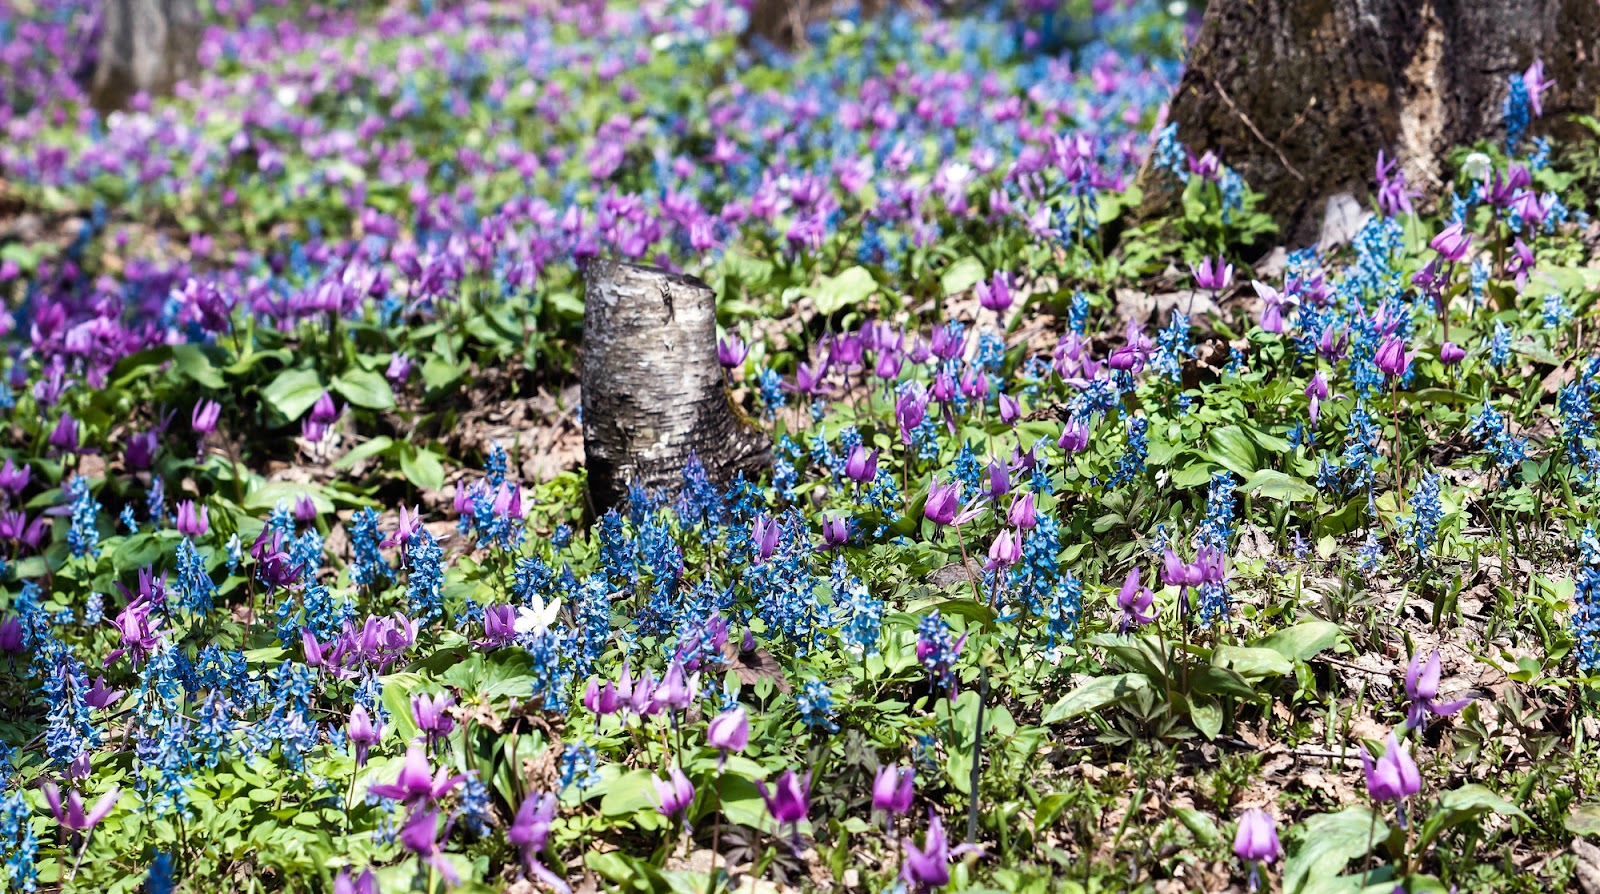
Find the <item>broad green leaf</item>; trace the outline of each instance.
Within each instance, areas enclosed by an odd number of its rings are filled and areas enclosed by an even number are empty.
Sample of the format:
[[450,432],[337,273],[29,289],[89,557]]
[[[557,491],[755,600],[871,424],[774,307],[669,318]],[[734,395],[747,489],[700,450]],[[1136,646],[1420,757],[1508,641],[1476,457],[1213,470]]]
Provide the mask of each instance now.
[[412,485],[423,491],[439,491],[444,485],[444,470],[436,455],[427,449],[417,449],[407,445],[400,453],[400,463],[402,472]]
[[1382,841],[1388,837],[1388,828],[1381,818],[1376,818],[1368,807],[1352,806],[1338,812],[1313,816],[1297,827],[1300,845],[1291,852],[1283,865],[1283,890],[1288,894],[1309,894],[1308,883],[1332,879],[1342,873],[1350,861],[1368,853],[1370,841]]
[[1208,847],[1214,846],[1222,841],[1222,836],[1214,821],[1208,814],[1191,807],[1178,807],[1173,809],[1173,814],[1194,836],[1198,844]]
[[1206,485],[1220,469],[1213,463],[1202,461],[1195,461],[1173,472],[1170,479],[1173,486],[1184,489],[1194,488]]
[[400,672],[380,677],[383,684],[382,699],[396,730],[398,742],[409,742],[418,735],[418,730],[412,715],[410,701],[411,695],[423,692],[425,681],[421,675],[411,672]]
[[1054,793],[1041,798],[1035,810],[1033,827],[1036,834],[1043,831],[1053,825],[1062,812],[1071,801],[1073,795],[1066,793]]
[[270,510],[276,507],[281,501],[292,506],[300,496],[309,497],[320,513],[330,513],[334,511],[333,503],[314,485],[297,482],[275,481],[263,483],[248,493],[243,508],[251,510]]
[[1223,722],[1223,710],[1221,705],[1216,699],[1197,697],[1191,699],[1189,703],[1191,721],[1195,724],[1196,729],[1208,740],[1214,740],[1221,730]]
[[370,409],[391,409],[394,405],[394,397],[391,387],[385,378],[378,372],[358,369],[348,371],[334,378],[331,388],[356,406]]
[[1129,673],[1095,678],[1067,694],[1046,711],[1041,722],[1047,724],[1061,722],[1104,707],[1116,702],[1150,686],[1149,678],[1142,674]]
[[1212,430],[1208,436],[1208,456],[1229,470],[1248,480],[1258,468],[1256,449],[1253,443],[1239,425],[1228,425]]
[[1342,635],[1338,626],[1328,621],[1310,621],[1280,630],[1258,640],[1254,646],[1275,651],[1290,661],[1306,661],[1320,652],[1333,646],[1339,641]]
[[212,389],[224,389],[227,383],[212,362],[205,349],[206,345],[196,344],[183,344],[172,347],[172,357],[175,367],[188,378],[204,387]]
[[1419,851],[1425,848],[1445,830],[1488,813],[1527,819],[1527,815],[1518,807],[1508,802],[1489,789],[1479,784],[1469,783],[1441,794],[1438,805],[1422,826],[1417,847]]
[[441,390],[451,385],[463,376],[469,367],[464,363],[453,363],[436,356],[429,356],[422,365],[421,374],[426,387],[430,390]]
[[378,455],[390,449],[394,443],[391,437],[379,435],[351,449],[332,463],[332,467],[336,469],[347,469],[364,460]]
[[853,266],[832,277],[824,277],[812,293],[818,312],[824,315],[830,315],[842,309],[859,303],[874,293],[878,287],[870,272],[861,266]]
[[630,816],[642,810],[653,809],[656,802],[652,771],[641,768],[628,772],[611,783],[601,801],[600,808],[603,815],[610,816]]
[[1294,662],[1273,649],[1224,645],[1217,647],[1213,654],[1213,663],[1231,669],[1247,680],[1252,682],[1271,677],[1287,675],[1293,672]]
[[1317,494],[1316,488],[1304,480],[1276,470],[1262,469],[1254,473],[1241,487],[1245,492],[1280,502],[1313,502]]
[[965,291],[984,279],[987,273],[982,262],[974,257],[968,256],[955,261],[941,273],[941,283],[944,295],[948,297]]
[[302,417],[318,399],[325,390],[322,382],[315,371],[304,369],[291,369],[280,372],[262,391],[262,395],[267,404],[287,421],[293,421]]
[[1600,803],[1591,802],[1575,806],[1564,822],[1565,829],[1576,835],[1596,836],[1600,834]]

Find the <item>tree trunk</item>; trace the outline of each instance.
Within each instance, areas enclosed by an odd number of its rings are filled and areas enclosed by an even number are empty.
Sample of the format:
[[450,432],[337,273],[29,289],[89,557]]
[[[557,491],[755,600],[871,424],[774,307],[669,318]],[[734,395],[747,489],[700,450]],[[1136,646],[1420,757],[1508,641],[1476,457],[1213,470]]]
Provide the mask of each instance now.
[[1571,127],[1565,116],[1573,112],[1594,113],[1600,93],[1600,6],[1593,0],[1211,0],[1170,109],[1181,141],[1197,154],[1210,148],[1266,197],[1265,206],[1296,245],[1314,241],[1326,199],[1343,191],[1363,196],[1374,179],[1373,165],[1380,149],[1400,162],[1410,184],[1436,195],[1444,185],[1443,156],[1453,146],[1485,137],[1503,137],[1502,111],[1510,77],[1541,57],[1554,88],[1543,95],[1543,119],[1533,125],[1552,133]]
[[105,0],[92,48],[93,58],[86,59],[84,68],[92,103],[103,113],[123,107],[131,96],[140,93],[158,94],[170,91],[174,84],[197,70],[197,51],[202,31],[199,13],[194,0]]
[[594,258],[585,269],[585,310],[581,368],[582,412],[589,493],[597,514],[621,502],[635,482],[648,489],[677,491],[690,455],[696,455],[713,481],[728,482],[738,472],[752,473],[770,462],[770,442],[766,435],[748,422],[729,400],[716,350],[715,292],[700,280],[653,267]]

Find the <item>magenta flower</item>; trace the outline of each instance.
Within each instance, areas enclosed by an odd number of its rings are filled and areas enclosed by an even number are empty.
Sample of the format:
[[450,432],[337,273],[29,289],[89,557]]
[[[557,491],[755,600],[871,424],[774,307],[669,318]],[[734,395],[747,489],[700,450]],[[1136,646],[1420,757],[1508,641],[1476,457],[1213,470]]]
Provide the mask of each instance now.
[[347,868],[341,870],[334,883],[334,894],[380,894],[377,878],[370,867],[363,871],[359,877],[352,879]]
[[64,810],[57,786],[51,782],[44,782],[41,787],[53,815],[62,827],[73,832],[89,832],[106,817],[120,798],[120,789],[114,786],[99,798],[86,815],[79,793],[70,790]]
[[777,521],[764,514],[758,514],[754,520],[752,526],[751,541],[755,549],[756,558],[760,561],[764,561],[771,557],[778,544],[781,532]]
[[717,352],[719,363],[726,369],[732,369],[742,365],[748,354],[748,345],[736,335],[730,335],[718,340]]
[[857,444],[851,451],[846,463],[845,472],[846,476],[858,484],[867,484],[875,480],[880,450],[875,449],[870,450],[863,445]]
[[1292,304],[1292,299],[1287,298],[1275,288],[1258,280],[1252,280],[1251,284],[1264,305],[1259,325],[1264,331],[1280,335],[1285,331],[1284,308],[1286,304]]
[[4,653],[9,657],[21,653],[24,649],[24,636],[22,627],[18,618],[14,616],[7,616],[0,624],[0,653]]
[[1534,117],[1542,117],[1542,97],[1543,93],[1555,86],[1555,81],[1546,79],[1542,59],[1536,58],[1525,71],[1523,76],[1524,84],[1527,90],[1530,108]]
[[418,729],[426,735],[430,744],[436,744],[454,730],[455,722],[447,710],[455,705],[454,697],[449,693],[440,693],[433,696],[426,694],[413,695],[410,700],[413,719]]
[[98,675],[85,696],[85,702],[96,709],[103,709],[118,702],[124,694],[123,690],[110,689],[106,687],[106,681],[104,675]]
[[1420,651],[1413,655],[1405,677],[1405,690],[1410,702],[1405,728],[1409,730],[1421,728],[1430,714],[1438,717],[1448,717],[1464,708],[1473,700],[1469,697],[1443,703],[1436,702],[1441,673],[1440,653],[1436,650],[1423,662]]
[[355,749],[357,767],[364,767],[370,748],[381,740],[383,728],[381,721],[374,723],[363,705],[357,704],[352,710],[346,735]]
[[1140,568],[1134,567],[1126,577],[1117,595],[1117,604],[1123,613],[1119,628],[1120,632],[1125,634],[1154,620],[1155,614],[1153,607],[1154,593],[1147,587],[1142,586]]
[[1377,367],[1389,378],[1400,378],[1408,371],[1411,358],[1406,349],[1406,342],[1400,336],[1389,336],[1380,345],[1374,358]]
[[419,508],[408,509],[402,505],[398,511],[398,523],[395,531],[380,542],[380,546],[385,547],[402,546],[402,549],[418,531],[422,530],[422,516]]
[[872,806],[874,810],[880,811],[891,817],[899,816],[908,812],[913,802],[915,773],[914,768],[882,765],[877,772],[872,789]]
[[80,446],[78,422],[69,414],[63,414],[48,439],[49,445],[62,453],[77,453]]
[[1368,793],[1376,802],[1397,801],[1420,792],[1421,783],[1418,768],[1392,731],[1388,738],[1384,754],[1374,761],[1366,747],[1361,749],[1361,754]]
[[13,497],[18,496],[28,485],[31,475],[31,465],[24,464],[19,470],[8,457],[0,468],[0,490]]
[[192,539],[202,537],[209,530],[208,509],[204,504],[197,507],[193,501],[185,500],[178,503],[176,507],[176,527],[179,533]]
[[666,708],[670,710],[683,710],[693,703],[697,694],[697,681],[689,677],[682,662],[675,658],[670,664],[658,687],[654,690],[652,701],[657,708]]
[[221,404],[210,400],[201,400],[192,408],[191,421],[192,429],[198,435],[203,438],[215,430],[220,416]]
[[1332,363],[1342,360],[1346,353],[1349,341],[1349,335],[1348,330],[1336,330],[1331,326],[1323,329],[1317,344],[1317,352],[1319,357]]
[[1321,402],[1328,399],[1330,392],[1325,373],[1319,370],[1312,378],[1306,387],[1305,392],[1309,401],[1309,415],[1311,424],[1314,429],[1317,425],[1320,415]]
[[1065,424],[1062,433],[1056,443],[1070,454],[1081,452],[1087,448],[1089,441],[1089,429],[1086,423],[1080,420],[1072,420]]
[[1032,491],[1027,491],[1014,498],[1007,515],[1008,522],[1013,526],[1022,531],[1032,530],[1037,524],[1037,516],[1034,495]]
[[979,282],[973,287],[981,306],[1002,315],[1013,303],[1009,274],[997,272],[989,282]]
[[1446,341],[1441,345],[1439,354],[1441,362],[1447,366],[1453,366],[1461,362],[1466,355],[1465,350],[1456,345],[1452,342]]
[[403,384],[410,376],[413,369],[413,360],[404,353],[397,352],[392,355],[385,372],[386,379],[395,385]]
[[758,781],[757,785],[770,815],[780,826],[787,825],[794,829],[806,818],[809,806],[809,796],[811,776],[809,772],[803,777],[797,776],[792,770],[786,769],[774,782],[770,788],[765,780]]
[[1020,537],[1012,532],[1010,528],[1002,528],[991,545],[989,552],[989,559],[985,566],[989,571],[1007,569],[1013,565],[1021,558],[1021,544]]
[[467,778],[463,775],[451,776],[443,765],[430,775],[431,766],[424,750],[419,744],[414,743],[408,746],[406,757],[401,770],[393,783],[379,783],[369,786],[369,793],[385,798],[412,804],[439,800]]
[[1245,811],[1240,818],[1234,844],[1234,852],[1239,859],[1250,863],[1249,890],[1254,891],[1259,887],[1259,864],[1270,864],[1276,859],[1281,849],[1274,820],[1264,811],[1258,808],[1252,808]]
[[902,443],[907,446],[911,445],[913,432],[921,425],[925,418],[928,400],[919,382],[913,382],[905,388],[896,400],[895,415],[899,428]]
[[400,832],[399,839],[403,846],[431,866],[451,885],[459,884],[459,877],[452,864],[445,856],[440,847],[438,823],[439,809],[419,806],[413,809],[407,822]]
[[620,710],[622,702],[615,684],[608,680],[602,688],[597,681],[591,679],[586,687],[582,700],[584,705],[598,716],[608,716]]
[[914,892],[927,892],[948,884],[950,880],[949,866],[950,851],[940,818],[929,810],[930,822],[923,844],[919,849],[910,838],[904,841],[905,854],[900,876]]
[[546,847],[557,808],[557,797],[549,793],[540,795],[530,795],[522,803],[513,821],[506,831],[506,840],[519,849],[527,872],[544,884],[564,894],[570,894],[570,888],[566,883],[538,861],[537,856]]
[[684,812],[694,802],[695,788],[679,767],[673,767],[667,780],[651,777],[655,795],[654,802],[658,811],[665,816],[672,817]]
[[1430,247],[1436,250],[1444,261],[1457,262],[1463,260],[1471,244],[1471,235],[1466,232],[1463,224],[1458,222],[1448,226],[1430,241]]
[[822,532],[825,548],[832,550],[849,542],[849,526],[846,518],[836,514],[830,513],[824,516],[822,526]]
[[143,471],[149,469],[153,462],[159,446],[159,434],[154,431],[142,431],[129,436],[124,452],[124,459],[128,468],[135,471]]
[[1219,291],[1229,288],[1232,283],[1234,271],[1233,265],[1227,263],[1221,258],[1205,257],[1198,267],[1191,263],[1190,268],[1197,285],[1201,288],[1215,291]]
[[729,753],[742,752],[748,744],[750,732],[749,718],[745,709],[741,704],[718,715],[709,722],[707,730],[707,743],[719,750],[719,766]]

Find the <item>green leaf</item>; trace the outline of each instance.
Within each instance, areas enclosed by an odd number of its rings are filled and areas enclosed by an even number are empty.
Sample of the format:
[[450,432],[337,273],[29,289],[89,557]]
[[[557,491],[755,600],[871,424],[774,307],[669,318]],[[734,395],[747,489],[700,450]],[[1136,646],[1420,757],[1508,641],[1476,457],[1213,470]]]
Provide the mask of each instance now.
[[314,485],[296,482],[282,481],[265,482],[248,493],[244,505],[244,509],[269,511],[283,501],[293,506],[300,496],[309,497],[320,513],[330,513],[334,511],[333,503]]
[[1445,830],[1488,813],[1515,817],[1527,820],[1528,816],[1521,809],[1498,796],[1491,790],[1479,784],[1469,783],[1458,788],[1442,793],[1437,807],[1422,826],[1417,847],[1418,852],[1424,849]]
[[398,741],[409,742],[418,735],[418,729],[413,718],[410,702],[411,696],[421,690],[425,682],[424,678],[419,674],[410,672],[401,672],[384,676],[379,679],[383,682],[382,699],[396,729]]
[[438,458],[432,451],[425,449],[417,449],[408,444],[400,453],[401,471],[412,485],[423,491],[438,491],[444,486],[444,470]]
[[1190,717],[1196,728],[1207,740],[1214,740],[1221,730],[1223,722],[1223,712],[1221,704],[1214,698],[1190,698],[1189,707]]
[[1194,691],[1211,695],[1226,696],[1249,700],[1256,698],[1257,694],[1248,681],[1240,674],[1230,669],[1211,665],[1202,669],[1190,679]]
[[1149,678],[1142,674],[1127,673],[1096,678],[1068,693],[1045,712],[1040,723],[1047,724],[1065,721],[1114,703],[1150,686]]
[[640,768],[629,772],[611,782],[601,800],[600,810],[604,816],[630,816],[642,810],[653,809],[655,804],[654,796],[653,774],[651,770]]
[[967,256],[955,261],[941,273],[941,285],[945,296],[951,296],[966,291],[985,278],[987,272],[982,262],[975,257]]
[[389,436],[379,435],[351,449],[332,463],[332,467],[336,469],[347,469],[366,459],[382,454],[393,446],[394,442]]
[[1316,488],[1304,480],[1276,470],[1262,469],[1251,476],[1241,487],[1245,492],[1284,503],[1301,502],[1313,502],[1317,494]]
[[1252,682],[1271,677],[1287,675],[1293,672],[1294,662],[1273,649],[1224,645],[1217,647],[1213,654],[1213,662],[1217,665],[1231,669],[1247,680]]
[[1592,836],[1600,835],[1600,803],[1590,802],[1575,806],[1564,822],[1566,830],[1576,835]]
[[1070,802],[1072,798],[1071,793],[1053,793],[1040,799],[1035,811],[1033,827],[1036,835],[1053,825]]
[[172,346],[172,357],[175,367],[188,378],[204,387],[214,389],[222,389],[226,387],[226,382],[205,351],[206,346],[201,344],[184,344]]
[[1239,425],[1229,425],[1212,430],[1208,437],[1209,450],[1207,455],[1226,468],[1248,480],[1255,472],[1258,466],[1257,456],[1254,444]]
[[1352,806],[1336,813],[1315,815],[1296,828],[1304,831],[1298,836],[1303,843],[1289,855],[1283,866],[1283,890],[1288,894],[1309,894],[1308,883],[1329,880],[1340,874],[1350,861],[1368,854],[1369,840],[1382,841],[1388,837],[1388,827],[1365,806]]
[[262,395],[267,404],[287,421],[299,419],[318,399],[325,389],[316,371],[305,369],[290,369],[279,373],[262,391]]
[[424,362],[421,368],[421,374],[427,389],[436,391],[445,389],[463,376],[468,369],[468,365],[464,363],[453,363],[436,356],[429,356]]
[[1178,807],[1173,809],[1174,816],[1192,833],[1199,844],[1206,847],[1214,846],[1222,841],[1222,835],[1212,818],[1204,812],[1191,807]]
[[1208,483],[1219,470],[1218,466],[1210,462],[1198,461],[1189,464],[1171,474],[1171,482],[1175,487],[1185,489],[1199,487]]
[[333,378],[332,388],[354,405],[365,408],[381,410],[394,408],[394,396],[391,388],[385,377],[374,371],[356,369],[347,372]]
[[878,287],[870,272],[862,266],[853,266],[832,277],[824,277],[813,292],[813,298],[818,312],[824,315],[830,315],[842,309],[859,303],[874,293]]
[[1310,621],[1281,630],[1260,639],[1254,645],[1258,647],[1275,651],[1290,661],[1305,661],[1324,650],[1332,647],[1340,640],[1342,633],[1337,625],[1326,621]]

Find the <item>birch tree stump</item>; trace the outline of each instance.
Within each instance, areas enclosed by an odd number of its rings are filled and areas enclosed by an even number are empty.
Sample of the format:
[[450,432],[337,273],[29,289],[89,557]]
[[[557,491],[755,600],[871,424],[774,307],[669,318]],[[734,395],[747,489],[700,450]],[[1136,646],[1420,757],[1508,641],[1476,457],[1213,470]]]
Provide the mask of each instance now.
[[129,98],[140,92],[152,94],[168,92],[178,82],[198,70],[197,52],[202,32],[201,20],[195,0],[105,0],[89,54],[80,70],[80,78],[86,78],[92,104],[103,113],[123,107]]
[[1595,113],[1600,92],[1600,6],[1593,0],[1212,0],[1207,7],[1170,110],[1180,138],[1196,155],[1210,148],[1266,197],[1265,205],[1297,245],[1314,241],[1327,198],[1340,193],[1367,194],[1379,149],[1400,162],[1410,184],[1436,196],[1443,189],[1444,157],[1452,147],[1481,138],[1503,137],[1502,110],[1510,77],[1541,57],[1555,87],[1543,96],[1543,118],[1534,122],[1535,132],[1571,131],[1570,112]]
[[589,493],[597,514],[622,502],[633,483],[653,490],[678,491],[690,455],[696,455],[713,481],[728,482],[740,471],[750,474],[770,463],[770,440],[730,402],[716,351],[715,292],[701,280],[654,267],[596,258],[585,268],[585,316],[580,368],[584,438]]

